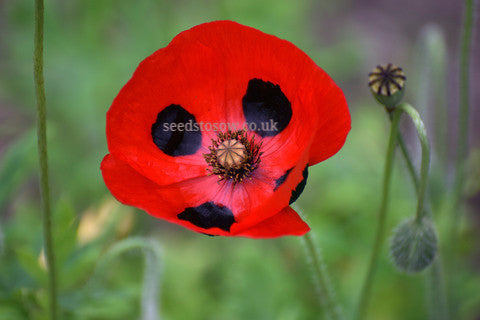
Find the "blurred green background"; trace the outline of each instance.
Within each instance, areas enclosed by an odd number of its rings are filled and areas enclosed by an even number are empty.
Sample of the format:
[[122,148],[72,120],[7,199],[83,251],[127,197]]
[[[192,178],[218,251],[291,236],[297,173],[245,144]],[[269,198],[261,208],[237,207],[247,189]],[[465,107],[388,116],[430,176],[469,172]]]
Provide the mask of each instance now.
[[[45,67],[48,120],[49,161],[55,221],[55,240],[60,277],[60,301],[63,319],[140,319],[149,319],[141,305],[157,307],[163,319],[321,319],[323,315],[301,240],[293,237],[270,240],[255,240],[240,238],[207,237],[153,218],[139,210],[121,205],[112,197],[103,182],[99,166],[107,150],[105,134],[105,115],[113,99],[132,74],[139,62],[159,48],[166,46],[177,33],[200,23],[221,19],[235,20],[293,42],[328,72],[344,91],[352,114],[352,128],[345,146],[336,156],[310,169],[307,187],[296,205],[308,219],[329,269],[332,283],[348,317],[353,311],[370,254],[380,197],[382,175],[389,125],[385,112],[372,98],[367,85],[367,74],[375,65],[392,62],[403,67],[408,79],[406,100],[418,108],[427,125],[433,150],[429,193],[442,248],[445,244],[450,212],[452,169],[455,147],[455,120],[458,101],[458,47],[462,10],[461,1],[399,1],[227,0],[194,1],[46,0]],[[33,33],[33,1],[3,0],[0,7],[0,319],[46,319],[45,264],[43,257],[35,123],[35,104],[32,71]],[[461,263],[455,271],[458,279],[459,319],[480,319],[480,233],[480,174],[479,127],[472,125],[471,154],[466,206],[458,249]],[[398,272],[390,261],[386,244],[382,252],[367,319],[427,319],[426,284],[424,274],[406,275]],[[416,198],[402,159],[397,158],[388,221],[389,235],[397,224],[415,213]],[[404,122],[408,146],[418,162],[420,154],[412,127]],[[480,83],[479,60],[473,59],[472,83]],[[473,90],[473,106],[478,105],[478,90]],[[136,249],[138,243],[150,245],[152,250]],[[472,124],[478,123],[480,112],[471,115]]]

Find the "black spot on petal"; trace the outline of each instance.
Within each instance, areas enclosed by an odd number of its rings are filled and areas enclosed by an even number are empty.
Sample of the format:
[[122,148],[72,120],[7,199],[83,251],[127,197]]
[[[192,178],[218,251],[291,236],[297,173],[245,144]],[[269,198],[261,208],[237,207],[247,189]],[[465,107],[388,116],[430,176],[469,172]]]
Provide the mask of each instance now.
[[151,135],[156,146],[166,154],[172,156],[182,156],[195,154],[201,145],[201,133],[199,130],[198,124],[194,116],[182,107],[179,105],[172,104],[158,113],[156,121],[153,124],[151,130]]
[[290,204],[294,203],[299,197],[303,191],[306,185],[307,180],[308,176],[308,164],[303,171],[302,176],[303,174],[303,179],[296,187],[292,192],[291,197],[289,203]]
[[292,111],[291,104],[278,85],[258,79],[253,79],[249,81],[246,93],[242,100],[244,115],[250,130],[254,131],[263,137],[271,136],[275,136],[286,128],[290,121],[292,116]]
[[283,175],[275,181],[275,185],[276,183],[274,190],[275,191],[285,182],[293,168],[292,168],[288,170],[287,170],[284,175]]
[[199,206],[195,207],[186,208],[183,212],[177,215],[179,219],[188,221],[198,227],[207,229],[217,227],[221,229],[226,231],[230,231],[231,225],[235,222],[233,214],[227,207],[217,205],[212,202],[206,202]]

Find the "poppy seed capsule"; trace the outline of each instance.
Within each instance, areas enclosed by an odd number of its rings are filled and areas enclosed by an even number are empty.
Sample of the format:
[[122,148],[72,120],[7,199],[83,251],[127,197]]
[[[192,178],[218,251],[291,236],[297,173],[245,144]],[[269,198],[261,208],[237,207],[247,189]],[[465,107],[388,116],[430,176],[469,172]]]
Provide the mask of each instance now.
[[245,161],[246,157],[246,148],[242,143],[235,139],[231,139],[222,142],[219,146],[216,151],[216,156],[219,164],[228,169],[237,169],[241,167]]
[[376,100],[389,109],[394,108],[400,102],[403,97],[406,78],[402,69],[390,63],[384,66],[378,65],[369,75],[369,82],[368,84]]

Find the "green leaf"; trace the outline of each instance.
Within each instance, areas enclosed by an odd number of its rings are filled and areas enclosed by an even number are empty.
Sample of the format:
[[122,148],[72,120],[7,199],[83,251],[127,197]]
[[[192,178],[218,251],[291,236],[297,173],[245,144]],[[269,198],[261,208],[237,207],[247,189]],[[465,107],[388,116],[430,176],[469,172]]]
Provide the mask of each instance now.
[[46,285],[46,271],[41,267],[39,259],[39,255],[33,252],[30,248],[24,247],[19,247],[13,249],[18,260],[21,266],[32,278],[38,282],[40,286]]
[[7,201],[25,179],[31,175],[36,167],[36,145],[35,130],[29,130],[20,138],[11,145],[3,157],[3,159],[0,163],[0,208],[4,207]]
[[76,245],[76,240],[78,224],[75,213],[70,203],[64,200],[60,200],[56,206],[54,213],[54,241],[56,260],[57,266],[62,266],[71,254]]

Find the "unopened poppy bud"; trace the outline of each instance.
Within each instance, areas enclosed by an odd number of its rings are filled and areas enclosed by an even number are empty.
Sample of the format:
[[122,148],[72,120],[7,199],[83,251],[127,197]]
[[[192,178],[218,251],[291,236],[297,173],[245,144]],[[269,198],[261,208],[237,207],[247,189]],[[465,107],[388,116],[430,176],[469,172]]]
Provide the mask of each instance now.
[[414,273],[422,271],[432,263],[435,257],[437,249],[437,236],[433,224],[427,218],[423,218],[420,223],[414,219],[410,219],[402,223],[397,227],[391,240],[390,253],[394,263],[397,268],[405,272]]
[[406,78],[401,68],[390,63],[384,66],[378,65],[369,75],[369,86],[376,100],[389,109],[393,109],[400,102],[403,97]]

